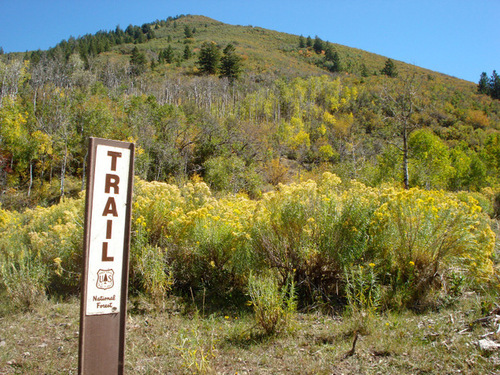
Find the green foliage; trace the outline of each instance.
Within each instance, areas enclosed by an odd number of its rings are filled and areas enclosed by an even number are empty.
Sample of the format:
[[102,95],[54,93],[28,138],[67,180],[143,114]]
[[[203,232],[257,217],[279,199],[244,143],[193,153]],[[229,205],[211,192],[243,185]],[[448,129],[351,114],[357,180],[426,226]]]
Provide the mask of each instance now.
[[343,70],[342,64],[338,52],[336,52],[333,54],[332,61],[332,65],[330,69],[333,72],[339,72]]
[[[133,250],[134,257],[131,261],[131,265],[133,276],[133,283],[137,284],[137,289],[147,294],[156,304],[160,305],[167,296],[171,289],[173,282],[172,275],[166,262],[166,257],[162,248],[148,244],[140,244],[140,240],[135,243],[137,248]],[[141,228],[138,230],[145,230]]]
[[185,38],[191,38],[193,37],[193,33],[191,28],[190,26],[186,24],[184,27],[184,32]]
[[490,96],[494,99],[500,99],[500,77],[495,69],[489,79],[484,71],[481,75],[478,83],[477,88],[478,93],[482,94],[486,94]]
[[313,45],[312,39],[309,35],[306,40],[306,46],[308,47],[312,47]]
[[[179,27],[175,29],[171,20],[113,30],[66,41],[53,50],[28,52],[25,63],[12,56],[0,64],[1,89],[0,187],[8,193],[0,195],[1,202],[23,209],[26,205],[49,204],[68,191],[69,181],[84,180],[86,144],[89,135],[136,141],[141,151],[137,161],[138,175],[149,180],[179,181],[204,171],[205,162],[216,157],[229,158],[235,153],[244,163],[249,175],[258,174],[252,196],[267,189],[268,168],[275,159],[289,171],[281,180],[287,181],[314,170],[332,170],[347,178],[354,177],[372,186],[384,181],[403,180],[402,172],[388,167],[392,146],[403,147],[394,136],[396,120],[384,106],[384,87],[394,86],[394,94],[406,86],[404,77],[415,76],[420,85],[414,87],[417,99],[410,124],[434,133],[442,143],[440,155],[450,154],[438,160],[409,155],[409,185],[432,189],[475,190],[499,184],[498,170],[495,166],[495,142],[491,140],[499,132],[499,101],[477,94],[475,85],[398,63],[402,79],[377,75],[387,58],[310,38],[309,47],[297,48],[297,37],[252,27],[233,27],[197,15],[174,18]],[[186,30],[204,30],[181,44]],[[146,44],[138,43],[154,29],[155,37]],[[323,43],[320,55],[314,52],[313,43]],[[390,162],[403,163],[403,158],[393,154]],[[215,45],[227,46],[223,55]],[[349,73],[331,77],[331,71]],[[208,57],[203,64],[200,58],[205,52]],[[60,184],[59,194],[51,187]]]
[[284,329],[289,328],[297,308],[295,290],[295,285],[292,277],[287,277],[284,283],[280,281],[278,275],[268,272],[268,273],[256,276],[251,272],[248,281],[248,292],[254,312],[255,321],[264,331],[268,336]]
[[299,38],[299,48],[304,48],[306,47],[306,43],[305,38],[301,35]]
[[221,59],[220,73],[221,77],[226,77],[232,82],[237,79],[238,79],[241,73],[241,58],[236,55],[235,48],[232,44],[228,44],[223,51],[223,55]]
[[244,161],[234,155],[228,158],[224,157],[217,157],[209,159],[204,165],[206,170],[205,177],[211,188],[217,191],[228,192],[235,194],[239,192],[245,192],[253,196],[258,195],[258,188],[261,183],[259,177],[256,172],[251,169],[246,167]]
[[133,48],[130,60],[131,67],[131,71],[133,75],[139,75],[145,72],[147,68],[147,60],[145,54],[140,52],[139,51],[137,47]]
[[318,54],[322,53],[322,52],[324,49],[324,42],[317,36],[316,36],[314,41],[313,46],[314,51]]
[[345,283],[346,281],[345,291],[348,302],[347,307],[352,315],[359,311],[361,312],[374,314],[380,307],[381,301],[381,286],[379,282],[377,274],[374,269],[376,263],[371,263],[367,265],[359,265],[346,268],[345,273]]
[[[151,295],[160,302],[166,294],[213,289],[215,295],[231,298],[245,293],[251,268],[259,274],[272,267],[284,277],[293,271],[300,303],[346,301],[348,294],[346,277],[357,286],[349,270],[373,261],[376,280],[381,287],[384,304],[395,306],[398,292],[402,304],[419,297],[417,280],[428,277],[417,265],[411,275],[402,262],[388,262],[394,254],[378,242],[380,224],[373,217],[386,202],[402,200],[387,185],[403,182],[426,190],[447,189],[458,193],[446,197],[467,204],[469,195],[491,216],[498,215],[496,197],[500,183],[500,101],[477,93],[476,85],[398,63],[398,78],[378,74],[386,58],[315,39],[300,39],[297,49],[297,37],[255,27],[235,27],[197,16],[183,16],[64,41],[53,50],[26,52],[25,59],[11,54],[0,62],[0,200],[1,260],[9,258],[18,270],[22,263],[14,251],[18,241],[31,261],[39,258],[47,271],[47,279],[41,279],[49,295],[75,293],[80,265],[83,199],[73,199],[85,185],[87,139],[91,136],[133,141],[137,144],[136,174],[145,180],[171,183],[138,181],[134,207],[131,292]],[[425,208],[398,209],[388,208],[392,222],[410,226],[399,217],[407,209],[431,223],[421,226],[424,232],[454,220],[458,226],[469,225],[465,217],[474,215],[462,208],[463,219],[452,213],[433,223]],[[454,267],[465,246],[452,252],[437,262],[439,270]],[[398,249],[397,230],[387,223],[389,242]],[[470,266],[456,271],[460,277],[476,278],[477,274]],[[382,252],[390,267],[380,267],[374,256]],[[193,29],[203,30],[186,40],[185,32]],[[489,249],[489,236],[475,239]],[[405,181],[402,164],[406,160],[410,176]],[[488,254],[475,262],[486,269]],[[481,225],[486,225],[486,217],[478,215]],[[423,253],[432,252],[420,242]],[[348,182],[354,177],[365,184]],[[430,289],[438,289],[436,277]],[[227,46],[222,55],[217,45]],[[497,81],[495,71],[489,85]],[[155,61],[153,70],[147,60]],[[347,74],[330,74],[342,70]]]
[[384,67],[381,71],[381,73],[389,77],[393,78],[398,76],[398,72],[396,67],[394,63],[391,59],[387,59]]
[[449,150],[445,143],[437,136],[427,130],[417,130],[411,134],[409,141],[409,147],[411,151],[410,168],[413,172],[410,176],[410,185],[415,186],[432,187],[436,189],[446,189],[449,185],[449,179],[453,176],[454,171],[450,161]]
[[173,49],[170,44],[169,44],[167,48],[160,52],[159,57],[159,62],[162,63],[167,63],[169,64],[173,62],[174,58],[174,53]]
[[5,255],[1,257],[0,276],[0,282],[6,289],[9,302],[14,309],[26,310],[30,310],[34,308],[45,299],[45,293],[48,274],[47,265],[37,256],[33,256],[30,252],[26,253],[24,246],[20,246],[16,254]]
[[219,48],[215,42],[205,42],[202,46],[199,54],[198,63],[199,69],[202,74],[215,75],[218,71],[221,57]]
[[484,73],[481,73],[480,79],[478,83],[478,93],[483,94],[488,94],[490,93],[490,89],[489,80],[487,76],[486,72],[482,72]]
[[190,49],[189,45],[186,45],[183,52],[183,56],[184,60],[188,60],[190,59],[192,55],[191,48]]
[[500,101],[500,77],[496,71],[494,70],[490,79],[490,94],[493,99],[499,99]]

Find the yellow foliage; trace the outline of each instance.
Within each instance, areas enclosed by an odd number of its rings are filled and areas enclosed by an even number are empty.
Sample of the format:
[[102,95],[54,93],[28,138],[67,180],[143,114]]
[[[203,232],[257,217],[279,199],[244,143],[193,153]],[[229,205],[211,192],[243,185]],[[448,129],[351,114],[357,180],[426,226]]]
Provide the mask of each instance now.
[[290,148],[294,150],[296,150],[302,147],[310,148],[310,138],[308,133],[303,130],[300,130],[290,141]]
[[323,121],[327,124],[331,126],[335,125],[336,121],[336,117],[329,113],[330,112],[325,111],[323,115]]
[[380,238],[384,258],[391,262],[392,266],[403,270],[408,268],[409,262],[413,262],[423,278],[443,271],[448,267],[453,266],[466,269],[478,279],[486,279],[493,273],[491,258],[495,243],[495,236],[485,219],[480,216],[481,209],[471,197],[468,202],[459,201],[450,194],[439,191],[425,191],[417,189],[412,189],[398,192],[388,197],[387,201],[374,213],[371,231],[373,235]]
[[475,128],[480,128],[484,129],[488,127],[490,123],[488,116],[482,111],[478,110],[470,110],[467,117],[466,121]]
[[323,160],[328,160],[334,156],[335,154],[334,150],[333,149],[330,144],[326,144],[321,146],[320,146],[318,151],[320,156]]

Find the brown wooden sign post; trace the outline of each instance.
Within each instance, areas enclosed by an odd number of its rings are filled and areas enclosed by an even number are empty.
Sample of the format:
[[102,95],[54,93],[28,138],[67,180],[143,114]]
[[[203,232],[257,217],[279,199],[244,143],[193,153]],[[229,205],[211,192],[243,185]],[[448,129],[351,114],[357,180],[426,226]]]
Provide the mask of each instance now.
[[127,295],[128,289],[128,272],[131,218],[131,204],[133,185],[134,157],[134,144],[130,143],[96,138],[90,138],[87,186],[81,307],[80,316],[79,375],[94,375],[123,374],[124,366],[125,328]]

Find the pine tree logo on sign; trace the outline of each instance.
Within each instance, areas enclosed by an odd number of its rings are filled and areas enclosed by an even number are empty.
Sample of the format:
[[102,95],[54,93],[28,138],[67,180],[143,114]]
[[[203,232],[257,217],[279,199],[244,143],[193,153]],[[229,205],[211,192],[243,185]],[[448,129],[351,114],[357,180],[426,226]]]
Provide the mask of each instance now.
[[104,270],[100,269],[97,273],[97,281],[96,286],[98,289],[102,289],[104,290],[112,288],[114,285],[114,271],[111,269]]

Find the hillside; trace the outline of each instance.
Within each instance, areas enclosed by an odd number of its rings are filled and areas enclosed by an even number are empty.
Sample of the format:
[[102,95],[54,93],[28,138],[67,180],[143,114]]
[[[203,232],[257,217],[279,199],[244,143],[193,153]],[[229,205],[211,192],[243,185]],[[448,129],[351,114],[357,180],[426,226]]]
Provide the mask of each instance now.
[[[392,183],[438,189],[478,191],[499,185],[500,151],[500,103],[485,95],[479,95],[475,84],[363,51],[305,36],[296,36],[251,26],[232,26],[201,16],[179,16],[160,21],[64,40],[50,50],[0,56],[1,96],[0,172],[1,202],[5,208],[49,204],[65,194],[78,192],[83,186],[87,138],[93,136],[133,140],[138,144],[137,173],[143,179],[180,182],[192,177],[203,178],[216,191],[245,192],[256,198],[274,185],[316,176],[324,171],[331,171],[344,178],[355,178],[371,186]],[[229,56],[239,68],[236,79],[227,77],[220,66],[206,73],[199,57],[211,46],[222,62],[228,45],[235,47]]]
[[[225,24],[207,17],[187,15],[143,25],[141,29],[148,27],[154,32],[154,38],[142,43],[124,43],[117,46],[111,46],[109,51],[100,54],[99,61],[118,60],[120,55],[129,55],[135,45],[141,51],[147,54],[150,60],[157,59],[160,51],[171,45],[176,56],[176,64],[168,66],[173,70],[179,72],[179,67],[184,68],[184,73],[191,73],[195,66],[195,59],[184,60],[180,58],[186,45],[190,46],[193,52],[198,52],[203,42],[215,41],[220,47],[232,43],[244,60],[244,68],[247,73],[275,73],[279,75],[304,76],[325,73],[325,67],[321,66],[325,51],[318,55],[311,52],[312,48],[299,48],[299,36],[251,26],[239,26]],[[324,41],[340,54],[343,62],[344,70],[352,74],[361,75],[363,63],[370,74],[380,71],[387,57],[367,52],[362,50]],[[468,82],[420,68],[419,72],[447,78],[453,81],[455,85],[473,88]],[[397,62],[399,69],[403,72],[413,71],[417,67],[401,62]],[[185,30],[186,25],[194,32],[191,38],[186,38]],[[51,51],[56,55],[58,48],[65,48],[66,42],[64,41]],[[91,54],[93,47],[86,46]],[[85,39],[90,35],[86,35],[81,39]]]

